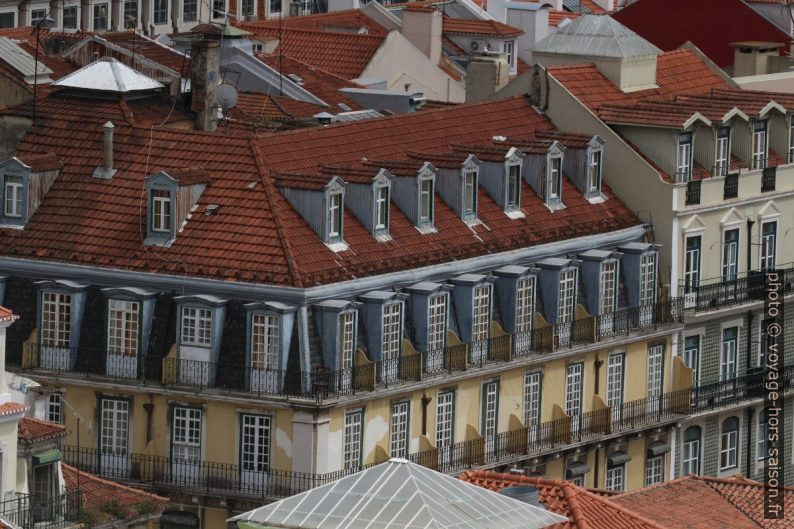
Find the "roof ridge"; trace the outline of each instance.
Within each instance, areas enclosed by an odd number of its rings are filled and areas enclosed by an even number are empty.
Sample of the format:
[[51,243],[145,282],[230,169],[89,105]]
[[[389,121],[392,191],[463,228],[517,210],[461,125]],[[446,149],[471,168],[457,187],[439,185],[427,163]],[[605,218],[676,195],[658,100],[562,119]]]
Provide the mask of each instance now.
[[567,503],[571,512],[571,518],[575,525],[580,529],[590,529],[589,525],[576,496],[575,490],[573,489],[573,485],[568,482],[563,482],[560,486],[563,496]]
[[285,27],[281,28],[270,26],[248,26],[250,27],[265,32],[288,33],[286,32],[317,34],[327,34],[338,35],[361,38],[364,40],[376,40],[381,41],[385,39],[387,35],[375,35],[355,33],[340,31],[328,31],[320,29],[308,28]]

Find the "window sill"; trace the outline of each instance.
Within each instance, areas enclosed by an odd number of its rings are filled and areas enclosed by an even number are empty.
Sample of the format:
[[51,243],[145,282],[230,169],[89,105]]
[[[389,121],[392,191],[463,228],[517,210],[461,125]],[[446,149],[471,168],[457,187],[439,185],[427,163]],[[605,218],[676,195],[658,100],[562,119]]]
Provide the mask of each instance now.
[[424,235],[424,234],[428,234],[437,233],[438,231],[435,226],[415,226],[418,232]]
[[511,219],[521,219],[526,217],[526,215],[519,209],[513,209],[515,210],[510,210],[505,212],[506,216]]
[[590,204],[600,204],[605,202],[606,201],[606,197],[600,194],[597,196],[591,197],[587,199]]
[[326,246],[332,251],[336,253],[347,251],[350,247],[343,241],[339,241],[341,242],[327,243],[326,242]]

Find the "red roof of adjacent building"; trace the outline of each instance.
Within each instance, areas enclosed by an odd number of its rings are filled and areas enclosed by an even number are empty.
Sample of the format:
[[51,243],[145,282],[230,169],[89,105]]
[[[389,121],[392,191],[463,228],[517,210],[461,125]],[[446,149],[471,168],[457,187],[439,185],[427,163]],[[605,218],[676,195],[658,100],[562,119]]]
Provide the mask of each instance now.
[[661,49],[666,51],[673,50],[690,40],[720,67],[731,66],[734,61],[734,50],[730,47],[731,43],[747,41],[769,41],[782,44],[780,54],[785,55],[792,39],[786,32],[740,0],[638,0],[612,14],[615,19]]
[[97,39],[104,40],[128,50],[149,60],[178,72],[182,72],[186,76],[189,70],[190,59],[183,54],[150,38],[133,31],[126,31],[120,32],[105,33],[95,36]]
[[445,16],[443,19],[443,32],[450,34],[475,35],[499,37],[513,37],[523,35],[525,31],[494,20],[469,19],[455,18]]
[[63,436],[67,433],[65,426],[60,424],[31,417],[24,417],[20,419],[18,427],[18,439],[30,442],[37,442]]
[[[26,411],[28,407],[24,405],[12,402],[7,402],[0,405],[0,416],[4,416],[13,414],[18,413],[22,413]],[[0,313],[0,321],[4,321],[9,316],[4,316]],[[12,314],[7,309],[1,308],[8,315]]]
[[507,474],[483,470],[469,470],[458,477],[462,480],[496,492],[511,486],[532,486],[538,489],[539,499],[546,509],[566,517],[570,520],[552,525],[547,529],[668,529],[599,495],[566,481]]
[[248,31],[252,31],[250,27],[261,27],[297,29],[309,29],[330,32],[353,34],[360,34],[385,37],[390,31],[358,9],[351,9],[303,16],[286,17],[281,19],[270,19],[256,22],[246,23],[241,22],[239,25]]
[[563,20],[568,19],[572,21],[582,15],[579,13],[568,12],[568,11],[549,10],[548,15],[549,25],[555,27],[559,25]]
[[691,475],[616,496],[611,501],[660,523],[671,529],[749,529],[753,528],[784,529],[794,528],[794,518],[789,513],[794,512],[794,487],[786,487],[784,491],[784,504],[787,517],[781,520],[764,519],[764,487],[762,483],[741,478],[731,478],[725,479]]

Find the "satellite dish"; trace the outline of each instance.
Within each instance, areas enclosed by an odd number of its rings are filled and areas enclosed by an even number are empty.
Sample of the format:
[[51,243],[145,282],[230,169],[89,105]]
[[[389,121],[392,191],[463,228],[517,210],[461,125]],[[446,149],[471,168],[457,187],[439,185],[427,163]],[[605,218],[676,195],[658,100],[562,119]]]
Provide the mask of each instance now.
[[235,106],[238,100],[238,91],[233,85],[226,83],[221,83],[216,89],[214,94],[215,100],[222,110],[225,111]]

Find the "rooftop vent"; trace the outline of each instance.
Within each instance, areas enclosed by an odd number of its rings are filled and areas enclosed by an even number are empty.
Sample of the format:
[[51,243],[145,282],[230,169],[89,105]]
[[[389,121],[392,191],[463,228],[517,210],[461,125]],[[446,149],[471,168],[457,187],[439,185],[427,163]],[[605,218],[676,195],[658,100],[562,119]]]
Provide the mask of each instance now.
[[111,179],[117,170],[113,166],[113,142],[114,126],[112,122],[109,121],[105,123],[104,128],[103,160],[102,165],[96,168],[93,174],[94,178]]

